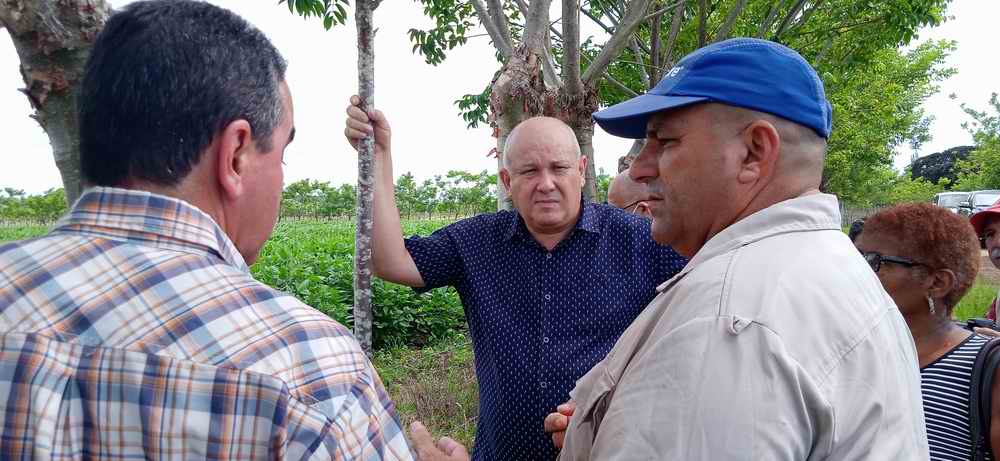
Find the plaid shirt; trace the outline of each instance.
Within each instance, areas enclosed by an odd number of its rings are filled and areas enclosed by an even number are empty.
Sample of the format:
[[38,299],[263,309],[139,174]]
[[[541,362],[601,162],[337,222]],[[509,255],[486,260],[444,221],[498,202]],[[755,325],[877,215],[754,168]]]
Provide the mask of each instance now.
[[209,216],[180,200],[137,191],[96,187],[87,191],[51,233],[41,238],[0,245],[0,399],[0,459],[413,459],[392,403],[377,374],[348,330],[300,301],[257,282],[230,240]]

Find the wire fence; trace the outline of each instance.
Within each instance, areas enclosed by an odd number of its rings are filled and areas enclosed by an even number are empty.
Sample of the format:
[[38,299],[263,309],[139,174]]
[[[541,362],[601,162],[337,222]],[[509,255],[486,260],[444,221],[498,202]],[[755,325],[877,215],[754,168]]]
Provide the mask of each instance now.
[[28,219],[16,218],[18,219],[0,219],[0,227],[8,228],[23,227],[36,227],[41,226],[48,227],[54,224],[56,220]]

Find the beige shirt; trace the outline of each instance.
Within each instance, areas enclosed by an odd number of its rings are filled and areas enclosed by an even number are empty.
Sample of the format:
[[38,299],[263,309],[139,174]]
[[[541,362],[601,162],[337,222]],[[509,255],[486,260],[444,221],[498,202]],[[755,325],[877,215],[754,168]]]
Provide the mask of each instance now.
[[877,278],[842,231],[836,197],[820,194],[783,201],[733,224],[707,242],[681,273],[657,288],[660,293],[626,331],[605,359],[579,380],[571,395],[578,405],[567,432],[560,460],[738,460],[926,460],[928,456],[915,347],[903,318]]

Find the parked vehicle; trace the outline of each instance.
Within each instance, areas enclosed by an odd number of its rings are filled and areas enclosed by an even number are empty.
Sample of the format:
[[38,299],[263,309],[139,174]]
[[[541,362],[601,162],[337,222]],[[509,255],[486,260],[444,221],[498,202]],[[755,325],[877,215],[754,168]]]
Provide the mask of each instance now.
[[968,216],[970,216],[991,206],[1000,198],[1000,190],[983,190],[979,191],[974,191],[969,194],[969,198],[965,200],[960,204],[959,213]]
[[936,194],[933,200],[933,203],[939,206],[946,208],[955,213],[959,213],[961,203],[969,199],[970,193],[962,191],[951,191],[949,192],[943,192]]

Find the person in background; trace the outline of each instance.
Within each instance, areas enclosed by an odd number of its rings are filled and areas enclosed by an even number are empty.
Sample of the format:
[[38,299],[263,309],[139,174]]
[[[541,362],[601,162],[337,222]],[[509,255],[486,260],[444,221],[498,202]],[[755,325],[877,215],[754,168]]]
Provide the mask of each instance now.
[[[1000,202],[986,209],[971,216],[970,221],[977,235],[983,239],[987,252],[990,261],[996,268],[1000,269]],[[990,320],[997,321],[997,297],[995,297],[988,309],[985,316]]]
[[649,197],[648,189],[645,184],[635,182],[629,175],[628,170],[625,170],[612,179],[608,189],[608,203],[631,213],[651,218],[649,207],[647,202]]
[[649,220],[608,205],[589,203],[582,198],[586,162],[571,128],[557,118],[537,117],[520,122],[508,136],[499,174],[515,208],[461,220],[424,237],[403,238],[399,214],[394,198],[390,125],[380,111],[366,113],[359,108],[356,96],[348,108],[345,135],[353,147],[366,135],[375,135],[375,177],[373,259],[374,273],[381,278],[424,291],[443,286],[455,286],[462,300],[472,339],[481,402],[473,455],[476,460],[553,460],[557,453],[543,431],[542,420],[567,398],[576,380],[602,359],[655,294],[656,287],[680,271],[687,261],[668,246],[657,245],[651,238]]
[[[884,209],[866,219],[855,241],[856,245],[902,313],[915,342],[920,369],[923,404],[931,460],[972,460],[973,448],[970,417],[970,393],[973,364],[979,351],[990,339],[963,328],[953,321],[952,311],[975,281],[980,265],[980,249],[976,234],[965,218],[946,209],[929,203],[911,203]],[[1000,376],[995,380],[992,406],[994,415],[1000,411]],[[1000,447],[1000,430],[993,430],[989,437],[991,446]]]

